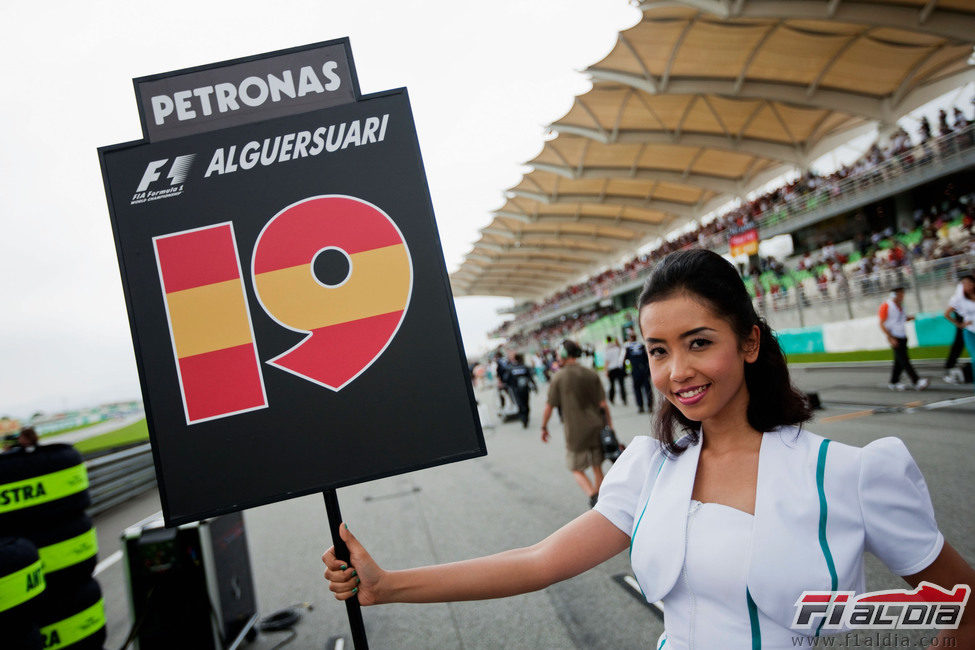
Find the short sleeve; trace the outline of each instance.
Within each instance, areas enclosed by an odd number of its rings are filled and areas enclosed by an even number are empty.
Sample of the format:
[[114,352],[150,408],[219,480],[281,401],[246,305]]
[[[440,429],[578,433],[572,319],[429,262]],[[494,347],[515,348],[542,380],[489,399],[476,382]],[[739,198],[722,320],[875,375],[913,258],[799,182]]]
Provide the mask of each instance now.
[[930,565],[940,553],[945,540],[938,528],[926,482],[903,442],[897,438],[889,437],[875,441],[864,447],[862,452],[858,487],[866,537],[866,549],[876,555],[894,573],[902,576],[914,574]]
[[949,301],[948,306],[952,309],[961,314],[961,306],[964,295],[962,286],[959,284]]
[[949,302],[947,306],[964,319],[963,310],[961,306],[961,302],[957,296],[953,296]]
[[956,291],[949,302],[949,307],[965,319],[969,318],[972,311],[971,305],[972,301],[966,299],[962,291]]
[[647,482],[652,458],[660,458],[660,453],[653,453],[657,446],[656,442],[645,436],[635,437],[610,469],[600,487],[598,501],[594,509],[629,536],[632,532],[635,519],[638,515],[637,510],[641,506],[640,497]]
[[554,408],[560,408],[560,393],[558,387],[559,382],[561,381],[559,377],[555,375],[552,379],[549,385],[547,396],[547,404]]

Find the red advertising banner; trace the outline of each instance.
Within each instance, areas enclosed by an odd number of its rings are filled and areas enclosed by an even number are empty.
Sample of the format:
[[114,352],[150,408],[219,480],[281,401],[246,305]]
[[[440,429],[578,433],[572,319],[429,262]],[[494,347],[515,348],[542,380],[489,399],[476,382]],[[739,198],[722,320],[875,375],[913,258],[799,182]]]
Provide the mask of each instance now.
[[757,227],[730,235],[729,242],[730,253],[732,256],[747,255],[754,255],[758,253],[759,236]]

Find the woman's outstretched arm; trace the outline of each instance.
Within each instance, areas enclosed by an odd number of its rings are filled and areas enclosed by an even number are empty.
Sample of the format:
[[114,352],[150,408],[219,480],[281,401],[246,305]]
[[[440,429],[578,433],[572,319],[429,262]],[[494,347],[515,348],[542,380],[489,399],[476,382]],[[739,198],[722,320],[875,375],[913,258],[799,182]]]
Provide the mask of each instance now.
[[357,595],[361,606],[393,602],[440,602],[497,598],[535,591],[579,574],[605,561],[628,547],[631,539],[597,511],[590,511],[573,520],[545,539],[532,546],[507,551],[493,555],[453,563],[394,571],[385,571],[378,566],[365,549],[343,524],[340,534],[350,550],[350,561],[345,563],[337,559],[332,547],[322,557],[327,568],[324,575],[337,599],[344,600]]
[[[933,583],[949,591],[959,584],[968,585],[970,589],[975,589],[975,571],[951,545],[945,542],[942,551],[932,564],[916,574],[903,577],[912,587],[917,588],[922,581]],[[975,647],[975,614],[969,605],[957,630],[941,630],[936,639],[930,647],[946,647],[969,648]]]

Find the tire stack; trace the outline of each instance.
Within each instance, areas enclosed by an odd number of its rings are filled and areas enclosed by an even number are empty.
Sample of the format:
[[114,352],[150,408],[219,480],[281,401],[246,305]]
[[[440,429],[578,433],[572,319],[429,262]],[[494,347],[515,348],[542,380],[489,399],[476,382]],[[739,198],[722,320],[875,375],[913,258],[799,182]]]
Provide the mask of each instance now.
[[[22,642],[12,648],[43,648],[47,650],[79,650],[102,649],[106,636],[104,608],[100,587],[92,576],[97,560],[97,538],[91,521],[83,511],[90,504],[87,473],[80,454],[69,444],[40,445],[30,450],[19,449],[0,455],[0,629],[4,630],[4,648],[8,620],[16,620]],[[4,580],[8,584],[9,602],[24,598],[20,585],[36,585],[30,598],[5,609],[3,591]],[[41,588],[36,588],[37,582],[29,567],[39,567]]]
[[0,537],[0,628],[5,646],[26,650],[43,649],[43,641],[37,623],[41,598],[45,590],[42,566],[37,549],[29,540],[13,537]]

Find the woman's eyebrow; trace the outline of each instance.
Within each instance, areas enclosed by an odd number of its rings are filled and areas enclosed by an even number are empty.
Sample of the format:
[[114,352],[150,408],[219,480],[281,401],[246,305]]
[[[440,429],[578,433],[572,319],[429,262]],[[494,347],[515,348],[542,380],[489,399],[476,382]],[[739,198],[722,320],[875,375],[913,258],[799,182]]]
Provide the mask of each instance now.
[[[679,338],[686,338],[705,331],[717,331],[711,328],[703,326],[701,327],[695,328],[687,331],[679,335]],[[665,340],[649,337],[644,340],[648,343],[663,343]]]

